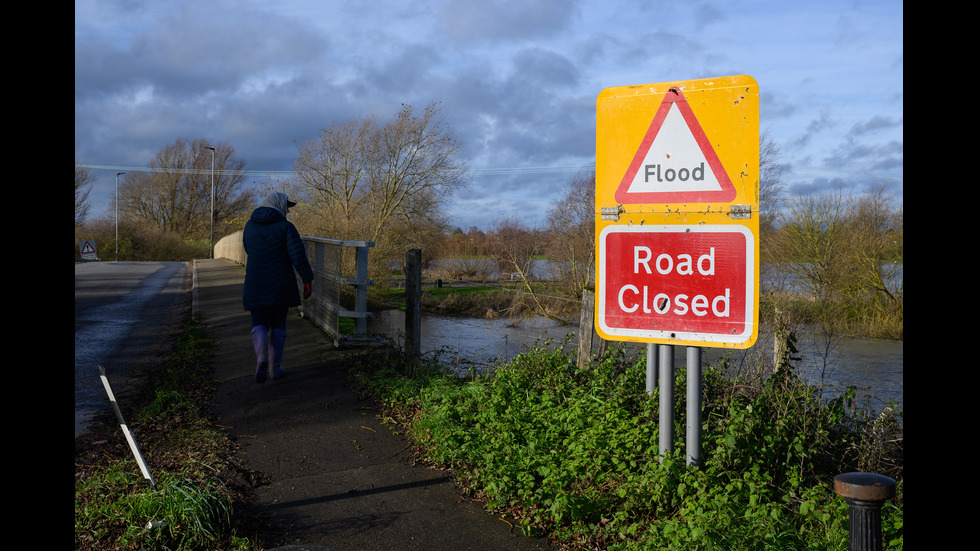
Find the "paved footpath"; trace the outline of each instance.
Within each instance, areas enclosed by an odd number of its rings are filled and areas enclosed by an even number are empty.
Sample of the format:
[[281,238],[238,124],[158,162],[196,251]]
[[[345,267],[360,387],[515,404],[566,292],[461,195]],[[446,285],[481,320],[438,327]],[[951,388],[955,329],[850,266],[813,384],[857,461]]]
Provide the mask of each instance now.
[[257,490],[258,512],[287,527],[288,541],[280,550],[383,551],[419,550],[434,551],[534,551],[551,549],[546,540],[523,537],[518,529],[488,513],[479,503],[462,496],[446,473],[413,464],[406,450],[410,442],[394,426],[382,424],[370,400],[361,400],[344,385],[342,373],[345,359],[361,351],[334,349],[332,339],[306,319],[289,315],[284,363],[288,375],[280,380],[255,383],[249,314],[242,309],[243,266],[225,259],[196,260],[194,274],[194,308],[216,345],[216,376],[220,382],[215,402],[221,423],[240,446],[238,457],[246,467],[258,472],[268,481]]

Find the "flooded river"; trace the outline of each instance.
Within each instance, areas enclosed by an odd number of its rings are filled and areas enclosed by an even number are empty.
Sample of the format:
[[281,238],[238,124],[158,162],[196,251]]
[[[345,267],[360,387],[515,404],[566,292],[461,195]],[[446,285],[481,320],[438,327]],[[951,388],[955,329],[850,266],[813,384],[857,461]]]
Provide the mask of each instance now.
[[[798,336],[799,361],[794,362],[798,373],[809,382],[826,386],[829,393],[852,385],[858,387],[858,396],[871,395],[869,406],[879,409],[893,400],[903,406],[903,341],[845,338],[829,342],[810,332]],[[542,318],[534,318],[521,322],[505,319],[492,320],[432,315],[423,315],[421,325],[422,353],[428,355],[438,354],[444,363],[484,370],[495,362],[512,358],[528,347],[551,339],[557,344],[571,333],[567,350],[574,351],[577,346],[577,326],[564,325]],[[752,363],[752,354],[768,354],[764,361],[771,361],[772,342],[761,331],[756,346],[746,351],[711,348],[702,348],[703,361],[710,363],[730,354],[733,364]],[[404,311],[389,310],[376,313],[369,324],[369,331],[386,336],[403,344],[404,326]],[[675,367],[682,370],[687,363],[683,346],[675,348]],[[630,343],[630,350],[638,355],[645,354],[646,345]]]

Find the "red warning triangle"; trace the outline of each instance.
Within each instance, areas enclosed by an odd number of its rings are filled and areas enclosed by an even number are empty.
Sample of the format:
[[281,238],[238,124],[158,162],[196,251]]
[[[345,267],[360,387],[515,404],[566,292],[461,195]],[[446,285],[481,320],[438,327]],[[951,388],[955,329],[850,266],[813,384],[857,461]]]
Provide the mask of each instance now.
[[732,202],[737,194],[735,188],[681,90],[675,87],[666,93],[627,171],[615,193],[616,201],[623,204]]
[[90,253],[94,253],[96,252],[94,248],[91,243],[91,242],[88,241],[84,241],[82,246],[81,253],[84,254]]

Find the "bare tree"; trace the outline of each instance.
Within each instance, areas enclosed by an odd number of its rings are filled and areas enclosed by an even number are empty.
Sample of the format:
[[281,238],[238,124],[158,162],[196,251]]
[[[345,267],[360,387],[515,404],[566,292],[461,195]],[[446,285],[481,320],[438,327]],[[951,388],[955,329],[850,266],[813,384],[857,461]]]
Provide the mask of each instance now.
[[77,159],[75,161],[75,186],[74,190],[75,202],[75,225],[76,227],[83,223],[87,217],[89,210],[88,197],[91,190],[90,185],[92,181],[92,176],[88,169],[80,165]]
[[210,235],[212,172],[214,176],[214,221],[216,238],[224,233],[221,228],[229,224],[242,223],[245,215],[255,204],[254,192],[241,189],[244,179],[244,161],[234,157],[234,149],[226,143],[215,145],[213,169],[209,142],[199,139],[189,142],[180,139],[160,150],[149,165],[149,171],[128,173],[119,188],[120,215],[128,222],[151,225],[163,231],[184,238],[203,239]]
[[549,256],[558,271],[558,279],[563,283],[563,287],[575,298],[580,297],[583,289],[589,286],[592,280],[595,256],[595,172],[575,176],[569,183],[567,188],[549,210],[546,223],[551,245],[549,249]]
[[322,209],[321,211],[331,219],[336,211],[348,222],[362,215],[362,204],[370,191],[371,183],[367,181],[368,166],[374,161],[373,140],[377,130],[377,123],[372,117],[364,120],[335,123],[319,133],[318,139],[312,139],[299,146],[299,156],[294,163],[296,178],[301,186],[308,194],[308,200]]
[[783,176],[786,167],[780,164],[779,160],[781,151],[781,147],[773,141],[770,130],[766,130],[760,137],[760,153],[759,166],[760,174],[759,191],[760,213],[760,225],[771,227],[775,224],[779,211],[783,205],[783,193],[784,189]]
[[850,245],[849,249],[853,276],[853,287],[857,293],[865,292],[871,294],[873,299],[882,297],[890,301],[900,300],[902,292],[902,280],[892,280],[885,271],[890,259],[901,263],[903,255],[898,240],[903,233],[903,215],[901,209],[895,208],[892,196],[886,193],[884,184],[878,184],[868,193],[852,198],[848,211]]
[[832,299],[836,287],[842,280],[842,269],[848,268],[844,262],[848,247],[846,199],[842,191],[837,190],[816,195],[804,195],[795,197],[789,202],[785,223],[781,226],[778,236],[779,251],[791,262],[786,266],[792,273],[796,282],[806,288],[815,299]]
[[411,106],[405,105],[391,121],[382,125],[372,118],[333,124],[299,147],[299,157],[294,163],[295,181],[304,192],[310,230],[331,238],[370,240],[377,243],[371,257],[380,261],[397,256],[409,248],[428,248],[441,236],[447,226],[443,207],[465,183],[466,166],[459,158],[459,143],[441,118],[437,104],[431,104],[416,116]]
[[759,236],[763,254],[768,255],[767,261],[776,253],[770,247],[785,206],[783,175],[785,168],[779,161],[781,147],[773,141],[770,131],[766,130],[760,137],[759,162],[760,177],[759,186]]
[[497,221],[488,236],[492,253],[497,260],[501,272],[511,274],[511,278],[519,281],[537,313],[550,319],[564,323],[568,322],[553,314],[543,301],[532,285],[532,264],[536,257],[542,255],[547,246],[547,238],[540,232],[529,227],[518,218],[515,216]]

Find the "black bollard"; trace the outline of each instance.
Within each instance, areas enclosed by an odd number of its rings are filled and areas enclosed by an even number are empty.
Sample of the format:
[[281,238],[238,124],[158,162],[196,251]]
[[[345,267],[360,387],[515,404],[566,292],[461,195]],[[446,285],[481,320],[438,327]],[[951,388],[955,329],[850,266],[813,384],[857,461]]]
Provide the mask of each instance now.
[[883,547],[881,532],[881,509],[885,501],[895,496],[896,481],[886,476],[872,473],[852,472],[834,476],[834,491],[846,501],[850,508],[849,527],[849,551],[881,551]]

